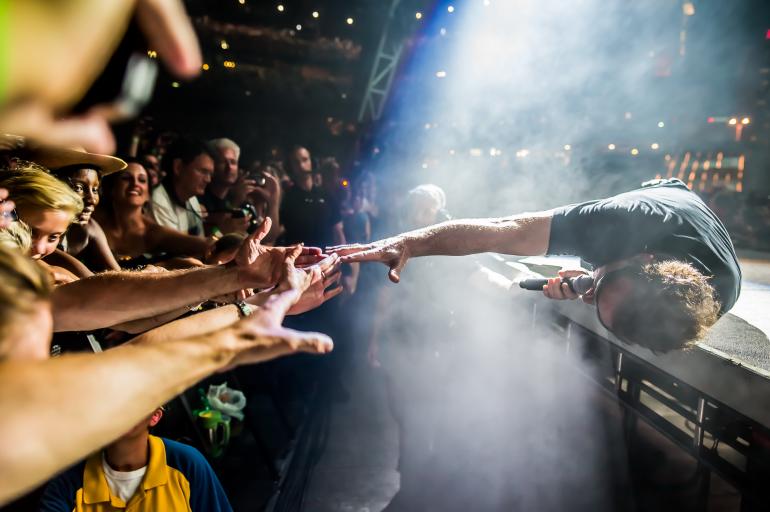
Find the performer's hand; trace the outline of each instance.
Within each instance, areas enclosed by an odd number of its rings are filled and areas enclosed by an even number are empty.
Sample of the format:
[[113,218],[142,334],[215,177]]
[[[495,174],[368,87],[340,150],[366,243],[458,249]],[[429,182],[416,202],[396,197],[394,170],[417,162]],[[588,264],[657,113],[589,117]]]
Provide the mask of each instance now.
[[[546,297],[556,300],[573,300],[580,297],[578,294],[571,290],[568,284],[562,280],[565,278],[571,278],[589,274],[584,270],[569,270],[563,269],[558,272],[559,277],[548,279],[548,283],[543,288],[543,292]],[[585,301],[592,304],[593,294],[591,291],[590,296],[591,302]]]
[[410,255],[408,249],[405,238],[401,236],[397,236],[367,244],[353,244],[330,247],[327,247],[325,252],[340,255],[342,263],[370,262],[375,261],[383,263],[389,267],[389,277],[392,282],[397,283],[400,281],[400,274],[404,267]]

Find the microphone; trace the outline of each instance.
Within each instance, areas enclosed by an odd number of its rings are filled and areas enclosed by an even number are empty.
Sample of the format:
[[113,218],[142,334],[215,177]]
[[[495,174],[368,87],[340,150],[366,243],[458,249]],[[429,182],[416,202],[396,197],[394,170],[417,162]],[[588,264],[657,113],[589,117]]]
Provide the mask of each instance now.
[[[594,286],[594,278],[590,275],[582,275],[574,278],[562,278],[562,282],[568,283],[570,290],[580,295],[584,294]],[[525,279],[519,282],[520,288],[528,290],[538,291],[542,291],[543,287],[548,283],[548,279],[542,278],[531,278],[529,279]]]

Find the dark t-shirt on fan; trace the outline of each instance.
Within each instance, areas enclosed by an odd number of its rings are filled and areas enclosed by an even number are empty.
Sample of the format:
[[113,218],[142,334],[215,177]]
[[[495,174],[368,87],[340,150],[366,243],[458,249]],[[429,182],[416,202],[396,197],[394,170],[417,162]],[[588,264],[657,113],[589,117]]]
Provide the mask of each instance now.
[[284,193],[280,209],[280,216],[281,222],[285,229],[284,243],[289,244],[303,243],[307,246],[325,247],[334,243],[333,230],[334,226],[341,222],[341,213],[338,204],[321,189],[315,187],[309,192],[294,185]]
[[554,210],[549,243],[548,254],[566,254],[579,256],[595,267],[642,253],[653,254],[688,262],[705,275],[710,277],[721,306],[721,314],[727,312],[735,303],[740,293],[741,273],[733,245],[724,225],[696,194],[689,190],[683,182],[674,179],[604,199],[565,206]]

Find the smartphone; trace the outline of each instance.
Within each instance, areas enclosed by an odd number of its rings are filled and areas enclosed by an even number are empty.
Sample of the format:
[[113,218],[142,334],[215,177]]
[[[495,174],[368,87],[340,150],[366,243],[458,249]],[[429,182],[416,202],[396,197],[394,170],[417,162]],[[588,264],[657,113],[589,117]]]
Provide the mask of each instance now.
[[110,122],[120,122],[136,117],[149,102],[153,93],[158,73],[157,61],[139,53],[133,53],[129,58],[119,94],[117,98],[112,102],[94,107],[96,111]]

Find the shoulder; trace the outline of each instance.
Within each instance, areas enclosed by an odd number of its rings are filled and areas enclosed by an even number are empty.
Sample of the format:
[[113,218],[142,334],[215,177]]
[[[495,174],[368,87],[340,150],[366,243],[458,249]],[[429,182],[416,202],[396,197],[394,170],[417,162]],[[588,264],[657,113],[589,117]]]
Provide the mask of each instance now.
[[40,500],[40,510],[45,511],[71,510],[75,507],[75,502],[78,490],[82,489],[84,485],[84,476],[85,460],[71,467],[51,480],[46,486]]
[[160,184],[152,191],[151,195],[153,206],[159,205],[160,206],[166,207],[170,206],[170,197],[164,186],[165,185]]
[[167,465],[181,472],[191,480],[196,474],[207,473],[212,471],[211,467],[203,455],[195,448],[189,445],[170,440],[171,439],[161,438],[165,446]]

